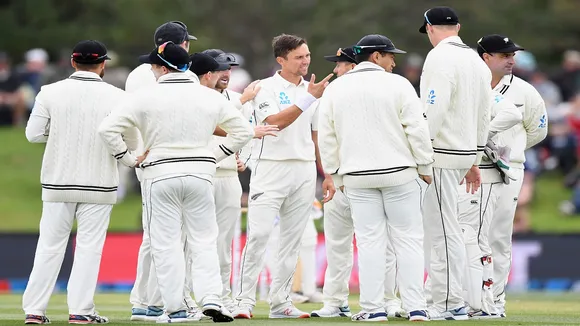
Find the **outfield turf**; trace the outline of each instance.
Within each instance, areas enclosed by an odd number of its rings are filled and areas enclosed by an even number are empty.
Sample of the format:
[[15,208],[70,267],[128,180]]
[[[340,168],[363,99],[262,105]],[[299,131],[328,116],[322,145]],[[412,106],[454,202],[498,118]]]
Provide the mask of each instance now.
[[[508,317],[503,319],[485,320],[454,321],[450,324],[454,326],[477,324],[486,325],[580,325],[580,294],[556,294],[535,293],[524,295],[511,295],[508,304]],[[129,322],[130,313],[129,294],[123,294],[98,294],[95,300],[99,313],[108,317],[111,321],[110,325],[151,325],[152,323]],[[348,319],[344,318],[323,319],[316,318],[297,320],[267,320],[268,308],[266,303],[260,302],[254,311],[255,318],[251,320],[234,320],[235,325],[284,325],[301,323],[305,324],[310,323],[318,325],[344,325],[353,323]],[[22,325],[24,316],[21,310],[21,295],[0,295],[0,326]],[[49,306],[48,315],[54,325],[65,325],[67,318],[66,296],[62,294],[54,295]],[[308,312],[320,308],[320,304],[302,304],[297,307]],[[403,319],[391,319],[388,323],[392,325],[402,325],[410,323]],[[357,311],[358,307],[357,298],[353,297],[350,303],[352,310]],[[443,320],[435,323],[448,323]]]
[[[0,232],[38,232],[38,223],[40,218],[42,205],[41,201],[40,170],[44,144],[29,144],[25,137],[23,128],[0,128],[0,184],[4,186],[0,193]],[[532,228],[538,232],[569,233],[580,233],[580,217],[568,217],[559,213],[558,208],[559,202],[570,198],[571,192],[562,186],[562,177],[554,174],[549,174],[540,177],[537,181],[535,202],[532,206]],[[141,231],[141,203],[139,194],[131,194],[121,203],[114,206],[110,223],[109,231]]]

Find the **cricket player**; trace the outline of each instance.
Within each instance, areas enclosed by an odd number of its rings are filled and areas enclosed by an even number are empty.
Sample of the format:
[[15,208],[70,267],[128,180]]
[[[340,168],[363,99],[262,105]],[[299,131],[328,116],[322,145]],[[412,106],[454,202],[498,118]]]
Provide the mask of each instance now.
[[[466,269],[463,279],[465,299],[470,307],[469,317],[477,319],[490,318],[499,318],[494,305],[492,289],[493,279],[492,253],[489,243],[490,224],[502,189],[513,181],[509,165],[509,149],[497,146],[494,141],[496,134],[507,130],[522,122],[522,114],[511,101],[507,100],[498,92],[494,92],[491,111],[490,134],[480,168],[482,180],[481,186],[474,194],[468,193],[459,189],[459,222],[464,234],[466,253]],[[458,188],[464,188],[458,184]]]
[[470,47],[464,44],[458,34],[460,29],[459,18],[453,9],[448,7],[436,7],[426,11],[423,16],[423,23],[419,31],[427,34],[433,48],[426,57],[420,84],[420,92],[425,108],[435,159],[433,175],[433,185],[427,189],[423,208],[424,216],[426,257],[429,264],[429,274],[433,304],[429,312],[431,320],[466,320],[468,316],[463,297],[461,277],[464,271],[465,257],[464,234],[459,224],[457,211],[458,199],[458,184],[465,184],[467,192],[475,193],[481,184],[479,166],[488,137],[491,103],[491,73]]
[[395,54],[405,52],[396,48],[390,39],[382,35],[373,34],[363,37],[353,48],[358,65],[330,84],[320,102],[320,149],[324,171],[342,179],[345,194],[349,201],[359,254],[360,304],[362,311],[352,316],[352,321],[387,321],[384,302],[388,236],[392,239],[397,260],[398,279],[403,307],[408,312],[411,321],[428,321],[423,285],[424,266],[423,247],[423,224],[421,209],[424,190],[431,183],[433,156],[428,127],[423,114],[423,108],[410,82],[404,78],[386,71],[392,69]]
[[[220,264],[221,277],[223,290],[222,299],[226,308],[230,311],[234,310],[234,302],[231,296],[232,247],[232,243],[237,220],[240,218],[242,189],[238,176],[238,169],[244,167],[238,165],[239,160],[233,155],[217,164],[216,173],[213,184],[217,221],[219,232],[217,245]],[[253,87],[246,89],[243,95],[226,89],[229,81],[229,75],[233,60],[222,51],[217,49],[211,49],[192,55],[192,64],[190,68],[199,78],[202,85],[216,90],[236,106],[249,122],[252,108],[249,102],[256,94]],[[214,136],[210,145],[214,147],[224,141],[222,136]],[[256,134],[264,135],[258,131],[267,128],[275,132],[275,126],[259,126]],[[270,131],[268,135],[274,135]]]
[[509,160],[510,171],[515,180],[497,190],[498,201],[492,215],[490,238],[491,251],[493,259],[493,290],[496,307],[500,316],[505,317],[505,290],[511,265],[511,240],[513,228],[513,221],[519,194],[522,186],[524,174],[525,150],[532,147],[542,141],[547,135],[547,128],[548,124],[545,104],[541,96],[533,86],[512,74],[515,53],[522,49],[506,36],[494,34],[483,37],[478,42],[477,52],[492,72],[492,88],[506,98],[512,101],[522,114],[522,121],[506,131],[498,133],[496,142],[498,146],[504,146],[510,149]]
[[[233,318],[221,302],[221,284],[216,242],[218,230],[216,221],[214,201],[211,188],[216,163],[233,154],[249,141],[253,135],[251,127],[236,108],[216,92],[198,84],[185,73],[189,69],[190,58],[185,50],[172,42],[167,42],[154,49],[150,54],[140,57],[140,62],[151,64],[158,83],[136,93],[104,121],[98,131],[112,154],[126,152],[119,133],[132,125],[141,131],[148,155],[140,166],[143,170],[145,206],[151,242],[151,249],[165,312],[157,321],[170,323],[189,321],[183,299],[183,291],[186,271],[181,239],[182,223],[185,229],[187,242],[192,254],[192,278],[194,295],[202,304],[202,312],[217,322],[233,322]],[[212,151],[207,148],[217,125],[229,132],[228,137]],[[191,96],[196,101],[183,101],[183,93]]]
[[[136,277],[135,283],[130,295],[130,301],[133,305],[131,319],[133,321],[141,321],[156,320],[163,312],[162,299],[157,284],[157,280],[151,258],[149,233],[147,229],[148,225],[146,218],[145,212],[142,213],[144,233],[142,243],[139,250]],[[154,44],[157,46],[169,41],[179,45],[187,51],[189,51],[189,46],[191,41],[197,40],[197,38],[189,33],[185,24],[179,21],[170,21],[159,26],[154,33]],[[126,81],[125,90],[131,93],[156,84],[156,79],[151,69],[151,65],[144,63],[135,68],[129,75]],[[189,312],[199,318],[205,316],[198,311],[196,303],[191,297],[191,280],[187,279],[184,291],[184,299],[189,308]],[[140,139],[138,148],[136,153],[141,154],[144,152],[142,139]],[[137,178],[142,182],[142,170],[136,169]],[[198,78],[192,73],[188,71],[189,76],[194,81],[199,82]],[[187,248],[184,238],[184,249]],[[187,249],[184,251],[187,257]],[[143,184],[140,189],[143,190]]]
[[[43,209],[40,225],[40,233],[32,271],[23,298],[23,308],[26,315],[25,324],[50,324],[45,313],[59,273],[72,227],[76,218],[77,224],[76,244],[74,252],[74,262],[67,288],[69,313],[69,324],[108,324],[108,318],[97,315],[93,301],[104,243],[112,206],[117,200],[118,177],[117,160],[121,156],[111,156],[96,134],[99,125],[117,103],[124,100],[126,95],[123,91],[104,82],[105,61],[109,59],[105,45],[98,41],[86,40],[75,45],[71,58],[71,64],[75,71],[69,78],[43,87],[37,96],[26,130],[26,138],[33,143],[46,143],[41,174]],[[136,149],[138,133],[134,128],[128,128],[120,145],[132,150]],[[138,160],[134,157],[130,164],[135,165]]]
[[[259,274],[264,265],[265,251],[276,216],[280,214],[280,246],[277,270],[272,281],[270,292],[270,318],[309,318],[309,313],[300,311],[294,306],[289,298],[293,273],[296,267],[300,244],[315,194],[317,172],[316,168],[317,108],[311,106],[322,94],[332,74],[316,84],[314,74],[308,83],[303,78],[307,73],[310,62],[310,52],[304,38],[292,35],[282,34],[273,39],[274,56],[282,68],[272,76],[261,81],[259,85],[261,89],[253,101],[256,120],[258,125],[264,124],[275,125],[280,129],[277,137],[265,137],[261,139],[260,150],[251,175],[247,241],[242,256],[240,284],[240,291],[236,297],[237,308],[233,315],[239,318],[251,318],[251,312],[256,302],[256,288]],[[332,198],[334,189],[329,175],[323,185],[326,202]]]
[[[334,186],[343,189],[336,192],[334,198],[324,206],[324,229],[327,264],[323,289],[323,309],[316,310],[311,313],[311,317],[351,317],[352,315],[348,304],[349,286],[348,286],[353,264],[353,239],[354,231],[350,207],[344,191],[341,179],[333,175]],[[396,257],[389,239],[387,249],[387,266],[385,280],[385,308],[388,318],[402,317],[406,315],[405,311],[401,309],[401,302],[396,293]],[[351,47],[337,49],[336,55],[330,56],[324,56],[326,60],[337,63],[333,71],[339,78],[356,66],[355,54]],[[394,60],[392,65],[387,67],[386,71],[391,72],[395,65]]]

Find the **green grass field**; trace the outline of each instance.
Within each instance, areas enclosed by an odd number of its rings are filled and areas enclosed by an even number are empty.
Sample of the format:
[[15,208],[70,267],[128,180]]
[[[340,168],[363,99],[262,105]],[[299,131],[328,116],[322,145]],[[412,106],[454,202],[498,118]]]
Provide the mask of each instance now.
[[[454,326],[478,324],[483,325],[580,325],[580,294],[556,294],[534,293],[526,295],[511,295],[508,304],[508,317],[504,319],[459,321],[451,322]],[[138,323],[129,321],[131,307],[128,294],[98,294],[95,301],[98,310],[101,315],[109,317],[112,325],[151,325],[151,323]],[[315,318],[307,320],[273,320],[267,319],[268,313],[267,303],[260,302],[254,311],[255,318],[251,320],[234,320],[235,325],[287,325],[294,324],[337,325],[345,325],[353,323],[348,319],[344,318],[323,319]],[[22,325],[24,316],[21,309],[21,295],[0,295],[0,326]],[[62,293],[52,297],[47,314],[54,325],[67,325],[67,314],[66,297]],[[308,312],[320,308],[320,304],[302,304],[297,307]],[[410,323],[403,319],[391,319],[388,323],[392,325],[402,325]],[[350,302],[351,308],[355,313],[358,309],[357,297],[352,297]],[[447,322],[433,322],[438,324]]]
[[[3,187],[0,191],[0,232],[10,232],[15,231],[36,233],[38,229],[38,222],[40,218],[42,205],[40,198],[41,194],[40,181],[40,169],[44,144],[29,144],[25,137],[23,128],[0,128],[0,183]],[[570,191],[562,187],[562,177],[555,175],[546,175],[539,178],[537,183],[535,201],[533,205],[532,226],[535,231],[541,232],[574,233],[580,232],[580,218],[564,216],[558,212],[558,202],[570,198]],[[110,231],[137,231],[141,229],[141,203],[139,194],[131,194],[121,203],[114,206],[110,226]]]

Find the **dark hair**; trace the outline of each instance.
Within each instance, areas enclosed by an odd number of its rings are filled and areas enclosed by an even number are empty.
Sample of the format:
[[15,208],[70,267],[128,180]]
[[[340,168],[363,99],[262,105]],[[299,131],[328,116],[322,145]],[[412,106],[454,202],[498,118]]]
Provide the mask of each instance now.
[[79,70],[87,71],[96,69],[100,66],[102,62],[100,63],[93,64],[81,63],[75,62],[76,68]]
[[280,57],[287,58],[288,53],[297,48],[303,44],[306,44],[306,39],[298,36],[285,34],[282,34],[275,37],[272,42],[272,46],[274,53],[274,57]]

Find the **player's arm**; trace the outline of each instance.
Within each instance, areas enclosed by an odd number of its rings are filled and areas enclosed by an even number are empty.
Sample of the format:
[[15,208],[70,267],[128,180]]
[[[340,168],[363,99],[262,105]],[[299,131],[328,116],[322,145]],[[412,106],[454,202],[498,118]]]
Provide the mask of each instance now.
[[430,60],[426,60],[422,79],[421,80],[421,99],[425,106],[425,112],[427,116],[430,135],[430,139],[434,140],[437,136],[446,118],[450,105],[452,92],[455,87],[455,83],[454,78],[451,73],[446,71],[445,67],[449,65],[435,58],[431,57]]
[[339,146],[337,136],[335,131],[333,113],[333,107],[331,99],[325,96],[321,98],[318,110],[319,110],[317,143],[320,150],[320,160],[324,173],[332,176],[338,183],[342,184],[341,177],[337,174],[340,166],[339,151]]
[[[485,147],[488,141],[489,135],[490,122],[491,114],[492,103],[491,99],[492,99],[493,90],[488,86],[485,90],[485,94],[483,94],[481,103],[479,103],[479,107],[477,109],[477,150],[476,159],[473,166],[480,166],[483,156]],[[485,82],[487,86],[491,84],[491,72],[488,70],[486,70],[487,73]]]
[[330,73],[326,78],[315,84],[315,75],[313,74],[308,85],[308,92],[299,96],[296,100],[294,105],[291,106],[282,110],[278,110],[275,100],[272,98],[270,93],[263,90],[259,91],[254,99],[256,116],[260,121],[264,121],[270,125],[277,125],[279,130],[283,130],[291,124],[305,111],[309,109],[316,100],[316,99],[321,97],[325,89],[328,84],[328,80],[334,75]]
[[537,144],[546,138],[548,130],[548,118],[545,103],[537,91],[533,90],[534,94],[531,101],[526,102],[523,124],[526,131],[527,137],[526,149],[530,148]]
[[135,105],[135,99],[127,98],[102,121],[98,129],[98,134],[104,142],[108,152],[122,164],[129,167],[136,167],[137,163],[137,158],[130,151],[128,146],[123,140],[123,134],[129,129],[136,127],[136,113],[134,109]]
[[491,138],[496,134],[508,130],[522,121],[522,114],[511,100],[504,98],[500,93],[494,92],[492,102],[491,115],[492,113],[493,118],[490,122],[489,133],[489,138]]
[[223,138],[222,143],[218,145],[218,147],[214,149],[214,153],[217,162],[218,162],[237,152],[253,138],[254,132],[251,125],[243,116],[240,111],[235,108],[230,102],[224,99],[222,103],[218,125],[222,129],[227,132],[227,137]]
[[43,143],[47,142],[49,136],[50,122],[50,114],[48,109],[45,105],[43,100],[44,94],[42,90],[41,90],[36,97],[34,106],[29,119],[25,130],[25,134],[28,141],[32,143]]
[[433,149],[431,144],[428,124],[425,117],[424,108],[414,89],[410,83],[405,80],[406,84],[402,85],[400,120],[410,145],[412,154],[417,165],[418,173],[423,176],[430,176],[433,174],[432,169],[432,165],[434,161],[433,155]]

